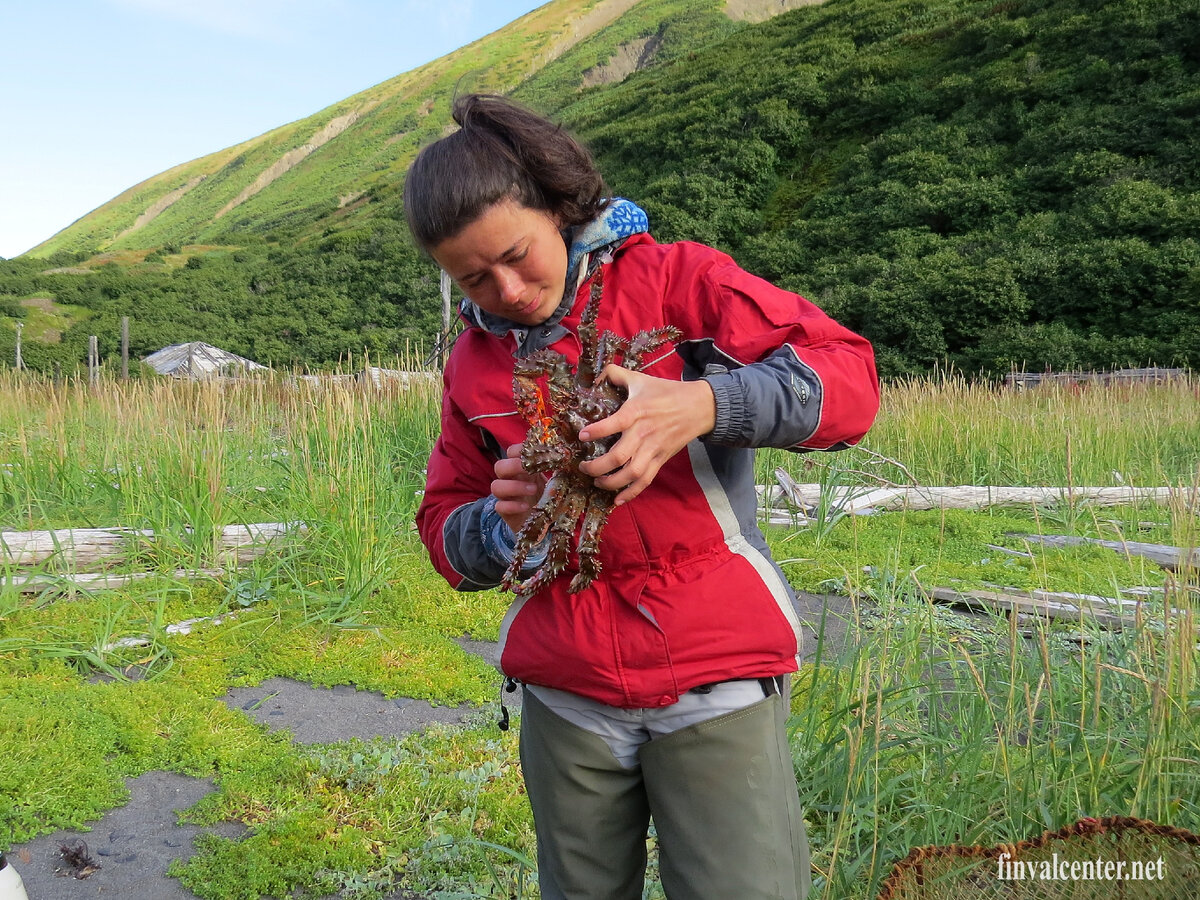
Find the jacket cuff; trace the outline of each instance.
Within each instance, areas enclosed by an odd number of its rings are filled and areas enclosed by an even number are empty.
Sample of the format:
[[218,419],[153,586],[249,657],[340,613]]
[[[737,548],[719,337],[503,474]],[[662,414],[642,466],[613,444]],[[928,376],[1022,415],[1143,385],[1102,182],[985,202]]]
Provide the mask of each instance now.
[[740,384],[733,373],[724,372],[701,376],[711,387],[715,400],[715,424],[713,430],[703,438],[715,444],[735,445],[742,441],[746,423],[745,398]]
[[[485,501],[480,520],[480,537],[485,551],[490,558],[507,566],[512,563],[515,553],[516,535],[495,509],[497,499],[490,495]],[[549,534],[537,547],[530,551],[523,567],[523,571],[539,567],[545,560],[548,550]]]

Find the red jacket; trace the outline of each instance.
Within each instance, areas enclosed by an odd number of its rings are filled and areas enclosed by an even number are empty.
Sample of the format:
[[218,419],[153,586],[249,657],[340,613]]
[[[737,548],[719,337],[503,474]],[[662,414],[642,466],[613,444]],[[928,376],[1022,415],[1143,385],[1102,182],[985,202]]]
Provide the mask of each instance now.
[[[567,594],[573,565],[542,591],[512,603],[501,627],[501,669],[508,675],[625,708],[667,706],[694,686],[730,679],[772,676],[796,670],[799,632],[791,591],[754,520],[753,446],[834,450],[859,441],[875,418],[879,394],[870,345],[807,301],[742,271],[728,256],[694,242],[662,245],[642,233],[622,243],[606,270],[598,327],[622,335],[671,324],[684,333],[678,344],[657,354],[646,373],[672,379],[705,377],[717,398],[717,427],[666,463],[648,488],[634,500],[614,510],[601,537],[601,576],[580,594]],[[513,354],[535,337],[515,326],[503,336],[474,326],[459,336],[445,369],[442,432],[429,461],[427,487],[416,523],[437,570],[461,591],[497,586],[508,562],[488,553],[483,534],[494,464],[504,447],[523,441],[528,426],[515,410],[512,394]],[[590,290],[585,281],[559,329],[545,328],[554,348],[574,363],[580,348],[574,331]]]

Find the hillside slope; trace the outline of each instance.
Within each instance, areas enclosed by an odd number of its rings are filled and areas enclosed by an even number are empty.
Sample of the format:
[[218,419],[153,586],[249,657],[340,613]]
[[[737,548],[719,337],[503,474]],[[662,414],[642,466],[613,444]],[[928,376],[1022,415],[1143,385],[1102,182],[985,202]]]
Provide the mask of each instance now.
[[236,243],[239,233],[296,235],[353,218],[376,201],[392,197],[415,150],[445,127],[453,93],[476,90],[507,93],[550,68],[550,77],[541,80],[558,92],[578,89],[589,70],[598,69],[627,42],[654,38],[660,53],[679,45],[669,23],[682,17],[692,24],[684,38],[690,50],[701,31],[734,30],[734,21],[722,13],[722,0],[553,0],[500,30],[435,61],[384,82],[310,116],[221,151],[172,168],[133,187],[28,252],[30,256],[46,258],[60,251],[91,254],[183,244]]
[[660,239],[699,239],[723,247],[754,272],[803,293],[873,340],[886,375],[915,373],[946,364],[970,371],[1005,372],[1011,365],[1041,368],[1200,365],[1200,25],[1200,7],[1193,3],[1135,3],[1098,0],[834,0],[730,35],[717,47],[577,101],[560,111],[563,121],[587,139],[616,189],[644,203]]
[[[809,297],[875,342],[884,376],[921,373],[940,366],[993,376],[1015,366],[1037,370],[1158,365],[1200,366],[1200,25],[1200,8],[1189,2],[1132,3],[1125,0],[831,0],[556,0],[479,42],[284,128],[156,176],[115,199],[23,258],[0,264],[0,312],[20,317],[24,298],[41,295],[89,314],[64,330],[59,345],[28,348],[30,366],[77,365],[94,333],[106,355],[116,351],[119,316],[134,318],[133,352],[148,352],[171,342],[202,339],[274,365],[328,366],[349,353],[392,354],[438,333],[437,271],[410,246],[400,204],[403,171],[416,148],[449,127],[448,100],[455,90],[502,90],[558,119],[588,141],[614,190],[645,205],[658,239],[701,239],[729,252],[748,269]],[[0,359],[11,359],[8,334],[0,328]]]

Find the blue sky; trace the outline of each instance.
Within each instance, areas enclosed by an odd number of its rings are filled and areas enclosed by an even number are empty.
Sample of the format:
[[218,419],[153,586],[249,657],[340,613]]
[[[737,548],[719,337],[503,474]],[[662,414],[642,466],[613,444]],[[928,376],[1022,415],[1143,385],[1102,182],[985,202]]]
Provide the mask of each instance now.
[[545,0],[6,0],[0,20],[0,257],[11,258],[29,249],[129,187],[165,169],[234,144],[313,113],[344,98],[461,47],[540,6]]

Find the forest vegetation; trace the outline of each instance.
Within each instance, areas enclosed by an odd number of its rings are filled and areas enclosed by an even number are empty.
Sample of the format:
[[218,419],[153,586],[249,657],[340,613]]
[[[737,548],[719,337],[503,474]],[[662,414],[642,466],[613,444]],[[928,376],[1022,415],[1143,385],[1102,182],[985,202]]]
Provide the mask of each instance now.
[[[718,1],[647,0],[624,5],[556,0],[477,43],[297,123],[147,180],[18,259],[0,262],[0,359],[12,363],[16,323],[36,297],[76,311],[53,341],[25,334],[24,359],[29,367],[74,369],[86,358],[87,335],[97,334],[106,359],[117,354],[120,316],[132,317],[132,352],[141,356],[170,343],[201,339],[273,366],[329,367],[350,354],[387,358],[414,341],[431,342],[441,325],[436,271],[408,242],[399,198],[405,166],[417,147],[442,133],[454,90],[503,91],[555,117],[590,144],[615,193],[643,203],[659,240],[697,239],[725,249],[747,268],[808,297],[876,343],[882,375],[892,377],[946,367],[989,376],[1009,371],[1159,365],[1195,367],[1200,360],[1200,131],[1200,11],[1193,3],[1138,0],[829,0],[755,24],[731,21]],[[642,68],[618,82],[593,84],[587,74],[639,39],[654,48]],[[565,39],[571,16],[600,15],[598,28],[574,44]]]

